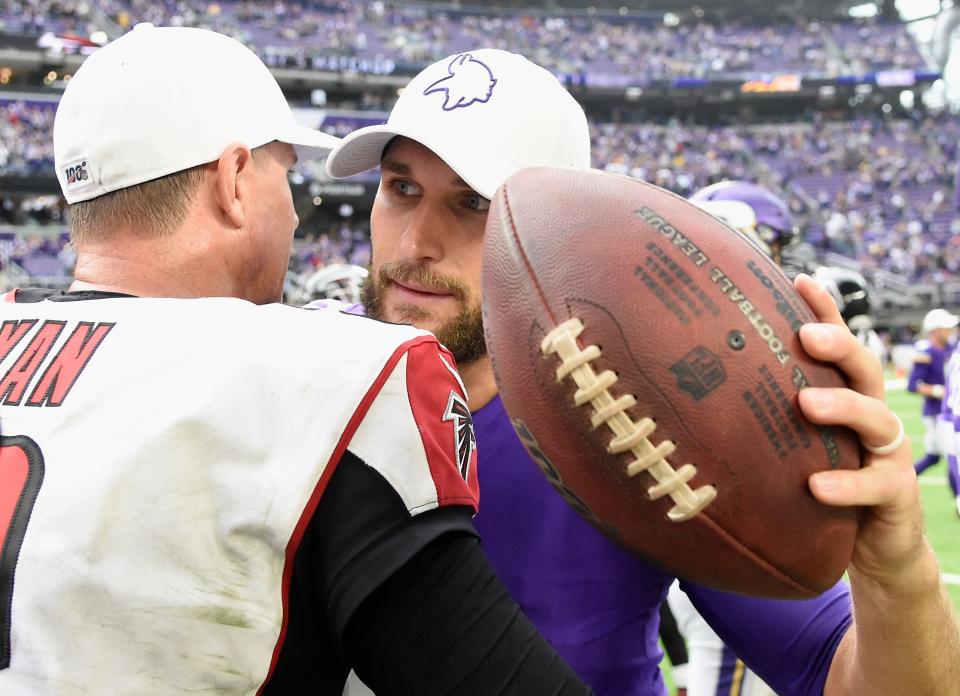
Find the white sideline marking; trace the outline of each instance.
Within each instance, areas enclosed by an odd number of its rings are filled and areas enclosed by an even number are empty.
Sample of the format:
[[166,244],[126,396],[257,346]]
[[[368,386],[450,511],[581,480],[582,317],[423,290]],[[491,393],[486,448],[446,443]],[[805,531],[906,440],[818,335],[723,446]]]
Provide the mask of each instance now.
[[918,482],[920,485],[939,486],[947,485],[948,482],[947,477],[939,476],[931,476],[926,475],[918,477]]
[[944,583],[954,585],[960,585],[960,575],[953,574],[947,573],[941,573],[941,577]]
[[906,389],[907,383],[907,378],[894,378],[890,379],[885,379],[885,388],[889,390],[899,390]]

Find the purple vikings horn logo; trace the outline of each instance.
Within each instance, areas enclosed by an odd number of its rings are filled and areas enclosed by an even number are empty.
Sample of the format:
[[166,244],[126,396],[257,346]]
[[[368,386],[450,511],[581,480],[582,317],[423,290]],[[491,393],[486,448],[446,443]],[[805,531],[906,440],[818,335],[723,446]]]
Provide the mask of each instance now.
[[448,66],[448,75],[433,83],[423,92],[424,96],[439,92],[445,92],[445,100],[442,107],[447,112],[457,108],[464,108],[476,103],[486,103],[490,98],[497,81],[489,67],[469,54],[462,54],[455,57]]

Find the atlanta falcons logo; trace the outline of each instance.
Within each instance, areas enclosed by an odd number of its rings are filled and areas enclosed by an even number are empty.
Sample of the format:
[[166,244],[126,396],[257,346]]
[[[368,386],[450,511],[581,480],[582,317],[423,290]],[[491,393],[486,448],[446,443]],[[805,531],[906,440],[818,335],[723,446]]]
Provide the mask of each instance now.
[[476,438],[471,414],[465,401],[456,391],[451,390],[447,405],[442,420],[454,422],[454,441],[458,467],[464,479],[467,480],[472,453],[476,448]]

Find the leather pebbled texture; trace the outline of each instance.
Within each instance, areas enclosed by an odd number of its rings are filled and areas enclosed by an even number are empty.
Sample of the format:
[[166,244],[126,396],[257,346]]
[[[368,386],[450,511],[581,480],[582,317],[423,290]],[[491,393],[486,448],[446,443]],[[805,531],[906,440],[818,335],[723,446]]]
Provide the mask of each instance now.
[[[487,343],[505,407],[534,459],[566,499],[601,530],[667,571],[706,586],[762,596],[801,598],[818,594],[839,580],[851,558],[859,510],[830,508],[815,501],[807,486],[808,475],[823,469],[861,467],[860,442],[849,429],[817,427],[801,416],[796,397],[802,385],[844,387],[840,372],[805,355],[796,336],[800,324],[815,319],[784,274],[746,238],[678,196],[648,184],[603,172],[531,167],[512,176],[494,197],[486,230],[483,279],[484,319]],[[684,523],[668,520],[671,497],[651,501],[646,491],[657,483],[647,470],[628,477],[632,453],[610,454],[606,448],[614,434],[605,426],[591,427],[592,406],[575,406],[573,378],[557,381],[558,355],[544,355],[539,344],[550,330],[574,316],[585,324],[578,346],[599,345],[603,355],[590,363],[596,372],[613,369],[620,379],[608,390],[614,398],[631,393],[638,402],[626,412],[634,422],[648,416],[657,422],[649,442],[673,441],[677,450],[666,458],[675,470],[687,462],[697,466],[689,487],[714,486],[718,494],[705,510]]]

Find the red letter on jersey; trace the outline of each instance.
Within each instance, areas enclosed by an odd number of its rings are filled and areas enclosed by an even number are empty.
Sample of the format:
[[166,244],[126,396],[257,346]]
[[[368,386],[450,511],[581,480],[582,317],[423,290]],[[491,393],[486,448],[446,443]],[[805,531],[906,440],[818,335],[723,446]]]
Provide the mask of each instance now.
[[16,565],[26,530],[44,475],[43,459],[39,449],[34,441],[24,436],[4,437],[0,438],[0,670],[9,667],[12,600]]
[[48,366],[26,402],[26,406],[60,406],[89,360],[115,324],[111,323],[102,323],[95,326],[90,322],[80,322],[66,342]]
[[47,356],[65,325],[64,321],[48,321],[43,323],[26,348],[0,382],[0,397],[5,405],[18,406],[28,385]]
[[10,320],[4,321],[0,328],[0,361],[6,358],[9,353],[32,328],[36,324],[37,320]]

